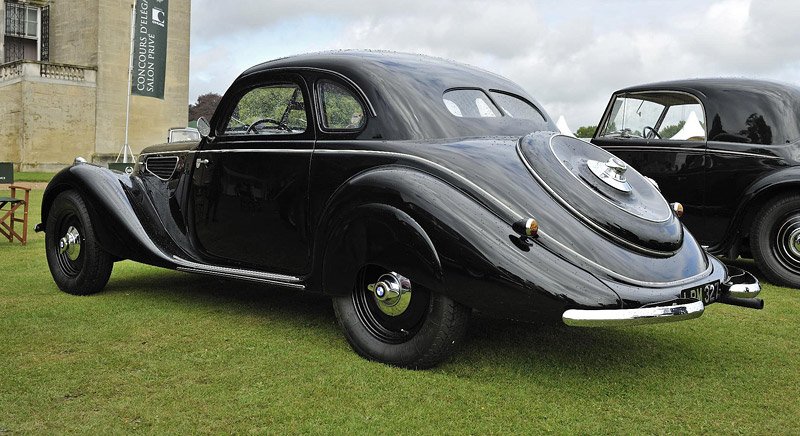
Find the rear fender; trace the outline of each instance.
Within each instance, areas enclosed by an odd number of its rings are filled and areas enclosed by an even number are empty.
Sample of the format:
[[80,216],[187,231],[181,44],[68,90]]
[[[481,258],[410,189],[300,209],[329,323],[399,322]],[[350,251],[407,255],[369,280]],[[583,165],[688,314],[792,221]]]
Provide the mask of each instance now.
[[323,273],[323,287],[329,294],[344,295],[351,291],[360,268],[366,265],[377,265],[413,278],[418,283],[430,288],[442,280],[442,268],[440,259],[432,242],[420,225],[410,216],[402,210],[386,204],[368,203],[356,207],[343,215],[330,236],[325,255]]
[[[561,314],[566,307],[615,308],[622,304],[617,294],[587,271],[572,264],[538,243],[529,246],[522,244],[510,225],[461,190],[429,174],[408,167],[383,167],[357,175],[344,184],[330,201],[319,229],[329,229],[317,235],[319,243],[325,244],[320,258],[322,290],[332,295],[346,295],[353,289],[358,269],[368,263],[382,265],[470,307],[501,316],[524,318],[540,313]],[[401,271],[395,265],[408,269]]]
[[140,262],[170,268],[173,264],[167,255],[154,244],[143,227],[129,196],[134,191],[131,179],[128,175],[120,174],[104,168],[88,164],[77,164],[67,168],[56,174],[47,187],[43,196],[41,220],[46,223],[54,200],[61,193],[68,190],[76,190],[88,204],[93,226],[100,245],[105,251],[121,259],[132,259]]
[[722,244],[714,249],[714,253],[733,251],[738,250],[738,242],[749,233],[751,224],[761,205],[778,195],[782,195],[788,192],[800,192],[800,167],[791,167],[771,172],[753,182],[747,187],[742,196]]

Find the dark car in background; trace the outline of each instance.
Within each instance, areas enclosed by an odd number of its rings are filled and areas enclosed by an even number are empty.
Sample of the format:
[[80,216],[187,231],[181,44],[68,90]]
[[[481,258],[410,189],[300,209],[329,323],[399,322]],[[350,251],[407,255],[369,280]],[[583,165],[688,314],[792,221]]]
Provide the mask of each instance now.
[[759,285],[753,276],[710,257],[684,228],[672,208],[648,180],[600,148],[574,138],[554,134],[555,124],[537,102],[516,84],[494,74],[454,62],[422,56],[392,53],[345,51],[291,57],[268,62],[245,71],[226,92],[209,124],[199,119],[202,141],[165,144],[144,149],[131,176],[79,162],[56,175],[45,190],[40,228],[46,231],[46,256],[56,284],[65,292],[83,294],[98,292],[107,284],[114,261],[128,259],[186,272],[251,281],[289,289],[323,293],[331,297],[337,318],[352,349],[369,359],[412,368],[430,367],[448,356],[461,341],[472,309],[497,316],[533,320],[557,319],[574,326],[630,325],[684,320],[699,317],[707,305],[717,302],[760,308]]
[[734,259],[740,256],[753,258],[770,282],[800,288],[800,89],[791,85],[747,79],[695,79],[639,85],[617,91],[612,96],[591,142],[613,153],[628,164],[655,180],[666,198],[683,204],[686,212],[682,219],[694,236],[714,254]]

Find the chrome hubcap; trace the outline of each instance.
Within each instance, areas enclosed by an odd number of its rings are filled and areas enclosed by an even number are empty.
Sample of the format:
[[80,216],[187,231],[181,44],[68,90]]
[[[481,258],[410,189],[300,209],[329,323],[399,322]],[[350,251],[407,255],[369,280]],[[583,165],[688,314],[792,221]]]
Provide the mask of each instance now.
[[777,259],[786,267],[795,272],[800,272],[800,214],[794,214],[787,217],[781,226],[779,226],[774,234],[775,247],[774,249]]
[[80,233],[74,226],[70,226],[64,236],[59,241],[58,249],[60,254],[65,254],[70,260],[74,261],[78,259],[81,249],[81,244]]
[[795,256],[800,258],[800,229],[795,229],[789,237],[788,247],[792,252]]
[[390,272],[379,277],[377,283],[367,285],[368,290],[373,294],[376,304],[380,311],[389,316],[397,316],[402,314],[409,307],[411,300],[411,284],[410,280],[394,272]]

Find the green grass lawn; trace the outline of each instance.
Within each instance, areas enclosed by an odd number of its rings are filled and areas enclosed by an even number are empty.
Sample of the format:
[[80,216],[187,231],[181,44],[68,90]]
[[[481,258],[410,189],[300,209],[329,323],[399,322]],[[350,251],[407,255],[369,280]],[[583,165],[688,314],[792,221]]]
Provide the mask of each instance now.
[[[418,434],[611,433],[799,434],[800,425],[800,291],[765,285],[763,312],[715,304],[699,319],[682,323],[630,328],[576,329],[561,326],[537,326],[479,317],[473,318],[466,343],[450,362],[428,371],[410,371],[365,361],[352,352],[340,333],[328,301],[321,297],[157,269],[126,261],[117,264],[106,291],[90,297],[76,297],[59,292],[51,279],[44,256],[43,236],[33,234],[27,247],[0,241],[0,347],[0,433],[113,433],[140,432],[267,433],[414,433]],[[38,204],[34,204],[30,226],[38,222]],[[42,191],[31,194],[38,202]]]
[[16,172],[14,176],[15,183],[22,182],[49,182],[53,177],[57,173],[41,172]]

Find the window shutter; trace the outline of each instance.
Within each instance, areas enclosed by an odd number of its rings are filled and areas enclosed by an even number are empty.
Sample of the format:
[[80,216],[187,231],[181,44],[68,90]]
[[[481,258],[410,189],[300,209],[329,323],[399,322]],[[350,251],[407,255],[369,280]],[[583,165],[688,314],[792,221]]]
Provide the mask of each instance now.
[[40,46],[41,60],[43,62],[50,62],[49,49],[49,5],[48,5],[41,8],[41,33],[40,38],[41,48]]

